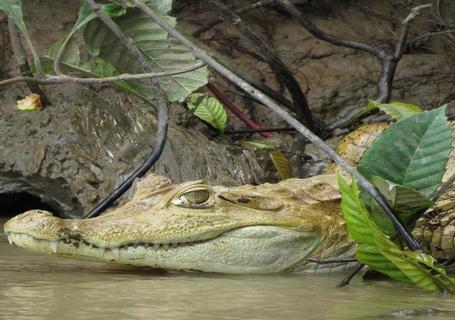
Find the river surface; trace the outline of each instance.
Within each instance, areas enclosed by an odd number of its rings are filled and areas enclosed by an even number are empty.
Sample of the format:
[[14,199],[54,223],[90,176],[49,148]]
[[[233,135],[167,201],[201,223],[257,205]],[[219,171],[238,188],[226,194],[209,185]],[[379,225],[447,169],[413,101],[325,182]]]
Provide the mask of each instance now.
[[390,281],[364,281],[358,276],[348,287],[336,288],[336,284],[343,278],[343,274],[320,275],[302,274],[250,275],[239,276],[196,273],[161,273],[148,270],[34,255],[9,245],[3,235],[0,242],[0,319],[41,319],[45,320],[98,319],[198,319],[348,319],[455,319],[455,296],[428,293],[413,287]]

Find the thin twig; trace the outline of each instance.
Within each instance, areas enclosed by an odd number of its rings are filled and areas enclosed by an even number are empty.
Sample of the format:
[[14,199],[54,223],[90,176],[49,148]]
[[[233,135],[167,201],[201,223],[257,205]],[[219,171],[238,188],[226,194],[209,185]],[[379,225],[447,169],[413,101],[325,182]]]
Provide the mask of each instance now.
[[299,10],[288,0],[276,0],[275,2],[288,12],[296,21],[317,38],[328,42],[334,45],[357,49],[371,54],[377,57],[381,62],[382,66],[378,82],[378,96],[375,101],[382,102],[389,102],[391,95],[393,81],[397,65],[403,55],[411,23],[420,13],[423,9],[430,8],[433,4],[424,4],[411,9],[411,13],[403,21],[400,36],[395,46],[393,54],[388,54],[380,48],[371,46],[370,45],[354,41],[342,39],[336,36],[327,33],[321,30],[315,25]]
[[387,55],[382,49],[378,48],[359,42],[350,40],[346,40],[325,32],[321,30],[315,25],[299,10],[293,4],[286,0],[276,0],[274,1],[284,9],[298,22],[308,31],[315,36],[315,37],[328,42],[334,45],[339,46],[347,47],[367,52],[374,55],[380,59],[381,59]]
[[[155,94],[155,98],[158,105],[158,127],[153,150],[149,155],[144,163],[131,174],[99,204],[82,218],[91,218],[97,216],[112,204],[130,188],[136,178],[143,176],[159,158],[164,148],[166,140],[168,124],[168,108],[164,94],[158,81],[153,78],[149,78],[149,83]],[[123,44],[130,52],[139,65],[142,70],[147,73],[152,73],[153,70],[145,56],[134,43],[134,41],[121,31],[117,24],[111,18],[111,17],[102,10],[100,5],[93,0],[84,0],[89,7],[97,16],[120,40]]]
[[396,228],[408,244],[411,249],[422,252],[420,246],[409,231],[405,228],[399,220],[393,213],[389,206],[382,196],[370,182],[366,179],[354,168],[343,159],[328,145],[321,139],[268,97],[241,79],[234,73],[224,67],[216,61],[205,51],[193,44],[157,14],[143,2],[139,0],[134,0],[134,5],[146,14],[156,23],[169,33],[169,35],[175,38],[182,44],[191,50],[199,58],[204,61],[213,69],[218,72],[246,92],[253,96],[277,114],[291,126],[295,128],[303,135],[330,157],[336,163],[358,181],[359,185],[367,191],[385,212],[391,220]]
[[[234,13],[239,14],[254,10],[261,7],[274,3],[275,0],[264,0],[262,1],[258,1],[249,5],[235,10]],[[199,37],[201,34],[206,32],[220,23],[224,21],[224,19],[220,17],[217,18],[205,24],[195,31],[192,34],[193,37]]]
[[247,38],[252,45],[257,49],[256,52],[270,67],[274,72],[281,83],[286,87],[292,98],[294,106],[293,111],[295,111],[299,119],[301,119],[311,131],[316,132],[317,129],[313,121],[313,117],[306,98],[297,80],[289,69],[277,55],[274,50],[252,31],[247,25],[243,23],[241,17],[232,11],[224,4],[217,0],[207,0],[203,2],[211,9],[215,11],[223,18],[231,23],[243,36]]
[[365,266],[365,264],[361,263],[359,263],[356,268],[351,271],[340,283],[338,283],[337,287],[343,287],[347,285],[348,285],[355,275],[362,271],[362,270]]
[[435,32],[429,32],[414,38],[412,41],[411,45],[412,45],[422,39],[428,38],[429,37],[438,36],[442,35],[455,33],[455,30],[453,29],[449,30],[447,30]]
[[20,82],[24,81],[33,82],[44,85],[55,84],[71,83],[90,84],[96,84],[126,80],[136,80],[150,78],[150,79],[171,76],[189,72],[201,68],[207,64],[200,62],[195,65],[171,71],[157,72],[146,73],[140,74],[124,74],[116,76],[109,77],[93,78],[82,78],[64,75],[56,76],[46,76],[42,79],[30,77],[19,77],[11,78],[6,80],[0,81],[0,86],[16,82]]
[[341,259],[343,258],[337,259],[321,259],[321,260],[309,258],[309,259],[306,260],[309,262],[311,262],[319,264],[324,264],[343,263],[348,263],[357,262],[358,260],[354,258],[347,258]]
[[250,134],[266,132],[294,132],[297,130],[294,128],[266,128],[266,129],[246,130],[226,131],[222,133],[224,134]]

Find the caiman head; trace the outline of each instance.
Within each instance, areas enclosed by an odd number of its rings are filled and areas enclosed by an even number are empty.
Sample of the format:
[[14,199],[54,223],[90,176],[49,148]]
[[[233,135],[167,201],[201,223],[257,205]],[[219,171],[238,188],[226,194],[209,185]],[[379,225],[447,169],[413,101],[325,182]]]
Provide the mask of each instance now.
[[308,262],[309,258],[318,259],[333,258],[352,253],[352,243],[348,241],[339,206],[339,195],[336,178],[331,175],[319,176],[308,179],[289,179],[277,184],[249,185],[231,188],[210,186],[200,181],[173,185],[169,179],[151,174],[138,183],[132,199],[125,204],[100,217],[84,220],[58,218],[46,211],[32,210],[12,218],[3,227],[11,244],[39,253],[82,259],[88,259],[175,270],[197,270],[209,272],[238,273],[264,273],[307,270],[325,267],[327,271],[340,265],[320,265]]

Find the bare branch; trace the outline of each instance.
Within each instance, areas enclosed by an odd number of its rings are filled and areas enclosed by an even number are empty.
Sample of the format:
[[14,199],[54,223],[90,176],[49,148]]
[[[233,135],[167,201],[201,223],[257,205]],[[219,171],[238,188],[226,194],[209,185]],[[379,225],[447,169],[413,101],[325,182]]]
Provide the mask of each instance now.
[[283,83],[292,97],[294,106],[293,111],[297,113],[298,118],[302,120],[309,127],[311,131],[316,132],[316,128],[314,124],[313,117],[306,98],[299,84],[287,66],[281,60],[270,46],[263,41],[246,25],[242,23],[242,19],[225,5],[217,0],[206,0],[205,2],[208,7],[214,10],[237,28],[239,32],[249,40],[257,50],[257,54],[269,65],[276,75],[279,81]]
[[412,9],[411,8],[411,12],[408,16],[402,23],[403,25],[408,24],[412,21],[420,14],[422,10],[430,8],[434,5],[430,3],[431,4],[425,4],[417,6]]
[[334,45],[340,46],[347,47],[360,50],[370,53],[374,55],[379,59],[383,59],[386,55],[382,49],[378,48],[359,42],[349,40],[341,39],[331,34],[329,34],[321,30],[315,25],[299,10],[291,3],[287,0],[275,0],[276,4],[277,3],[284,9],[299,23],[308,31],[315,36],[315,37],[328,42]]
[[[261,7],[271,4],[272,4],[276,1],[274,0],[265,0],[261,1],[258,1],[254,3],[244,7],[235,10],[234,13],[239,14],[254,10]],[[194,37],[199,37],[202,33],[206,32],[215,26],[224,21],[223,17],[219,17],[205,24],[197,30],[192,33],[193,38]]]
[[354,41],[341,39],[333,35],[325,33],[318,28],[310,21],[291,3],[287,0],[275,0],[281,6],[308,31],[316,37],[320,39],[328,42],[334,45],[352,48],[364,51],[374,55],[380,60],[382,66],[378,82],[378,96],[375,101],[382,102],[386,102],[390,100],[392,90],[392,86],[397,66],[403,54],[406,47],[406,43],[411,23],[419,15],[422,10],[432,7],[432,4],[428,4],[420,5],[412,9],[410,14],[403,20],[400,36],[395,46],[393,54],[387,54],[384,50],[362,43]]
[[243,90],[253,96],[281,117],[286,122],[293,127],[330,157],[331,159],[358,181],[360,186],[366,190],[380,206],[391,220],[399,232],[412,250],[422,251],[420,246],[409,231],[405,228],[393,213],[386,201],[370,182],[366,179],[354,168],[343,159],[329,146],[320,138],[303,125],[268,97],[244,81],[231,71],[224,67],[216,61],[204,50],[196,46],[187,39],[158,15],[149,7],[140,0],[133,0],[135,6],[141,10],[151,18],[156,23],[169,33],[168,34],[178,40],[185,46],[191,50],[197,57],[206,62],[209,66],[235,84]]
[[65,75],[55,76],[47,76],[43,79],[36,78],[30,77],[17,77],[0,81],[0,86],[16,82],[24,82],[22,81],[32,82],[44,85],[57,84],[71,83],[90,84],[96,84],[126,80],[137,80],[149,78],[158,78],[182,74],[198,69],[206,65],[204,64],[206,63],[200,62],[195,65],[180,69],[172,71],[160,72],[156,72],[140,74],[122,74],[117,76],[96,78],[82,78],[69,76]]

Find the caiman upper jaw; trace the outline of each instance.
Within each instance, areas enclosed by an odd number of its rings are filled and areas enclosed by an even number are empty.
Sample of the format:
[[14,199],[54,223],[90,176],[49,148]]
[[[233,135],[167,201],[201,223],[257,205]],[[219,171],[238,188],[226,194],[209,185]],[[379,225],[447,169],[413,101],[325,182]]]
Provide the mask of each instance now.
[[6,222],[4,226],[5,234],[16,233],[26,233],[38,239],[45,239],[49,241],[55,240],[59,240],[59,236],[62,225],[62,219],[53,216],[51,212],[40,210],[32,210],[16,216]]

